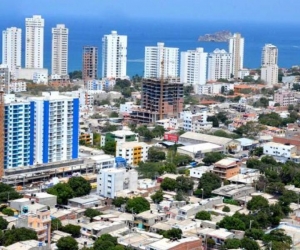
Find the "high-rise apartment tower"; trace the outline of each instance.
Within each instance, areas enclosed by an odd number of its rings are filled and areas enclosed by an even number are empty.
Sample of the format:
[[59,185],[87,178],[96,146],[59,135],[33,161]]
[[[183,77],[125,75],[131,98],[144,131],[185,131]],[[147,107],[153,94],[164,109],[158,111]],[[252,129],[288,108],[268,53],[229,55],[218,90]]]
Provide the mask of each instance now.
[[31,18],[26,18],[26,23],[25,44],[25,67],[28,68],[43,68],[44,46],[44,19],[39,15],[35,15]]
[[83,80],[87,81],[85,80],[97,79],[98,75],[98,48],[94,46],[85,46],[83,49],[83,67],[82,74]]
[[229,40],[229,53],[233,54],[232,55],[232,59],[231,74],[236,78],[238,78],[238,74],[239,70],[243,69],[244,53],[244,38],[240,36],[242,35],[239,33],[235,33]]

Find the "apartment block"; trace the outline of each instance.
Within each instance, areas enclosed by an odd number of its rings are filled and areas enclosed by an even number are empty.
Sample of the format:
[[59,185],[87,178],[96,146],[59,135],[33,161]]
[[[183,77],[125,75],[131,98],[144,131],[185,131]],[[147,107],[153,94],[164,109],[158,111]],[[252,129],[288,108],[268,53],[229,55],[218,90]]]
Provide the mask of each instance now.
[[263,153],[266,155],[272,156],[276,159],[280,161],[284,162],[288,160],[293,160],[293,159],[297,154],[297,147],[293,145],[287,145],[279,143],[273,142],[268,142],[263,145]]
[[56,75],[64,76],[68,75],[68,35],[69,33],[68,28],[66,28],[64,24],[59,24],[54,28],[52,28],[52,75],[58,74]]
[[84,81],[92,79],[97,79],[98,77],[98,48],[94,46],[84,46],[83,49],[83,61],[82,76]]
[[117,31],[112,31],[110,35],[105,35],[102,39],[102,77],[107,78],[120,78],[122,79],[127,78],[127,36],[117,34]]
[[185,84],[190,84],[194,86],[194,89],[197,94],[197,85],[204,85],[206,82],[206,77],[207,59],[208,53],[204,52],[204,48],[198,48],[195,50],[189,50],[185,52],[181,52],[180,78],[180,81]]
[[143,161],[144,162],[148,159],[148,155],[149,145],[143,142],[139,142],[131,141],[133,142],[117,143],[116,148],[116,156],[121,157],[125,159],[129,165],[132,165],[137,166],[139,162]]
[[184,111],[180,113],[180,117],[183,121],[183,127],[184,131],[198,132],[198,131],[212,128],[212,122],[207,122],[207,113],[208,112],[204,111],[200,113],[193,113],[190,111]]
[[26,25],[25,23],[26,28],[25,35],[25,67],[28,68],[43,68],[44,54],[44,19],[39,15],[35,15],[31,18],[27,18],[25,19]]
[[[178,77],[179,55],[179,48],[164,47],[164,43],[157,43],[157,46],[145,46],[145,55],[144,74],[144,78],[159,78],[163,75],[164,79],[170,78],[174,78]],[[163,61],[163,66],[162,64]]]
[[59,95],[59,92],[43,92],[41,97],[33,97],[29,98],[31,105],[31,123],[30,125],[32,141],[30,152],[30,165],[41,163],[46,163],[67,160],[78,158],[79,148],[78,149],[79,139],[79,99]]
[[218,49],[216,49],[213,51],[214,52],[209,54],[208,59],[208,75],[207,79],[210,81],[211,80],[215,81],[219,79],[229,79],[231,78],[232,66],[232,54],[227,52],[223,49],[222,50]]
[[111,168],[109,169],[104,169],[100,170],[100,171],[97,178],[97,193],[102,196],[112,198],[116,197],[116,193],[125,190],[136,190],[138,186],[138,174],[136,170],[123,168]]
[[30,135],[31,117],[31,106],[29,101],[17,102],[14,95],[5,95],[5,104],[4,127],[5,138],[4,141],[4,168],[6,169],[16,167],[25,166],[29,166],[30,160],[30,146],[32,143],[32,139]]
[[171,83],[167,81],[163,82],[163,85],[160,80],[148,79],[144,79],[142,86],[142,97],[141,108],[132,109],[131,118],[134,121],[140,123],[154,123],[159,120],[171,117],[178,117],[180,112],[183,110],[183,83]]
[[12,28],[8,28],[2,32],[2,64],[4,64],[8,66],[10,73],[11,71],[14,75],[14,72],[16,68],[21,66],[21,61],[22,55],[21,57],[22,45],[22,30],[18,28],[14,27],[10,27]]
[[295,105],[297,103],[297,99],[295,97],[295,93],[290,91],[278,91],[274,93],[274,102],[280,104],[280,106],[284,106]]
[[242,35],[239,33],[234,33],[232,37],[230,38],[229,39],[229,53],[233,54],[232,55],[232,61],[231,72],[235,78],[238,78],[239,76],[239,71],[243,69],[244,53],[244,38],[240,36]]
[[26,91],[27,83],[23,81],[11,81],[9,85],[8,86],[8,93],[13,93],[24,92]]
[[274,85],[278,83],[278,48],[275,46],[271,44],[265,44],[265,45],[262,50],[261,71],[261,80],[265,81],[269,87]]

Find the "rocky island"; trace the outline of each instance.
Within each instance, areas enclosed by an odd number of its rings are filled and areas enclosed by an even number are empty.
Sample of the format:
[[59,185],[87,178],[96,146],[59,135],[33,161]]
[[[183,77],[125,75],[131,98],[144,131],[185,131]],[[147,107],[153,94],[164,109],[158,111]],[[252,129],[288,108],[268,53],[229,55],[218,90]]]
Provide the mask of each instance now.
[[211,34],[206,34],[198,38],[198,41],[211,42],[227,42],[230,37],[232,36],[231,32],[227,31],[221,31]]

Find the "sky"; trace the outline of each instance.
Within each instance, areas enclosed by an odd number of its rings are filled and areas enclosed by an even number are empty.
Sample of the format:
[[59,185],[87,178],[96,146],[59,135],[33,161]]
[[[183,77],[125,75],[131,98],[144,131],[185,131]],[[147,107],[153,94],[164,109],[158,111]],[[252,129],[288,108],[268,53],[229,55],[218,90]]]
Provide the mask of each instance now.
[[149,20],[153,19],[160,20],[169,20],[180,19],[184,20],[217,21],[260,22],[289,22],[300,23],[300,17],[299,13],[300,5],[300,0],[1,0],[0,15],[1,21],[7,17],[14,17],[17,19],[27,17],[36,14],[44,16],[45,18],[58,17],[65,18],[74,17],[81,18],[94,18],[106,20],[113,19],[142,19]]

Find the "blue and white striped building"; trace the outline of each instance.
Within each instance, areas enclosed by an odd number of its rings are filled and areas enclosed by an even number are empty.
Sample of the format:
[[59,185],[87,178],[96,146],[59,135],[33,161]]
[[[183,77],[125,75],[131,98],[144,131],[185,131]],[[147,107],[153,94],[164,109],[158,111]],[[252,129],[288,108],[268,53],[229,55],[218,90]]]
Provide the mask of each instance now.
[[5,168],[33,165],[61,161],[74,159],[78,158],[79,148],[79,99],[59,95],[59,92],[46,92],[40,97],[30,97],[28,100],[20,102],[13,101],[13,98],[9,98],[10,95],[6,97],[5,114]]

